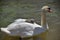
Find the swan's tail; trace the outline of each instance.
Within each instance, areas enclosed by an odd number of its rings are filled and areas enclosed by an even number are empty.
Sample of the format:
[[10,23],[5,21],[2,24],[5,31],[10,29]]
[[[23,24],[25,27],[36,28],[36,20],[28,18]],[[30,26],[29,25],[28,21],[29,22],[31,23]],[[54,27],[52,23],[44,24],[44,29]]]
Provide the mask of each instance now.
[[7,30],[7,28],[0,28],[2,32],[4,32],[8,34],[10,34],[10,31]]

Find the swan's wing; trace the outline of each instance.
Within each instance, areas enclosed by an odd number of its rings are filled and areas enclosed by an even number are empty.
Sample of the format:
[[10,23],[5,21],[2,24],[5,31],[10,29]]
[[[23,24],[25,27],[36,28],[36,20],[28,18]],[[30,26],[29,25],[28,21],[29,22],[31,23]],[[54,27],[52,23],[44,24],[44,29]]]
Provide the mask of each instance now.
[[16,19],[15,22],[25,22],[26,20],[27,19],[23,19],[19,18],[21,19]]
[[29,23],[24,22],[26,23],[14,24],[15,25],[12,24],[7,27],[8,31],[10,31],[10,35],[14,36],[13,35],[15,36],[18,35],[22,37],[31,36],[33,35],[33,31],[35,27],[33,24]]
[[31,27],[31,28],[40,27],[40,28],[43,27],[35,23],[34,24],[25,22],[23,22],[18,24],[14,23],[13,23],[9,25],[8,24],[8,28],[7,26],[8,30],[14,30],[22,28],[26,28],[27,29]]
[[17,24],[11,23],[13,24],[8,25],[7,28],[9,30],[15,30],[20,26]]
[[28,19],[23,19],[19,18],[21,19],[17,19],[13,22],[18,24],[24,22]]

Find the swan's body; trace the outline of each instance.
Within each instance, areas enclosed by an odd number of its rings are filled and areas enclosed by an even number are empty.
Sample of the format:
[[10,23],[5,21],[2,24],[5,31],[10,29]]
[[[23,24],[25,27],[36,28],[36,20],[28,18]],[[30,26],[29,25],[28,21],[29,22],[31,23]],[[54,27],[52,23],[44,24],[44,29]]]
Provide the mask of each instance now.
[[[24,22],[21,21],[21,22],[20,21],[19,22],[18,21],[15,21],[15,22],[9,25],[8,25],[8,27],[5,28],[1,28],[1,31],[2,31],[12,36],[21,36],[21,37],[29,37],[30,36],[36,35],[41,33],[44,32],[45,29],[42,28],[43,27],[35,23],[32,24],[32,23],[29,23],[24,21]],[[36,28],[40,28],[40,30],[38,29],[38,30],[35,30]],[[37,33],[36,31],[38,31]],[[20,23],[19,22],[20,22]],[[39,30],[39,31],[38,31]]]
[[[26,22],[26,19],[19,19],[14,21],[16,21],[6,27],[6,28],[1,28],[1,31],[2,31],[12,36],[30,37],[29,36],[34,36],[35,35],[41,34],[42,32],[45,32],[48,29],[47,23],[46,23],[46,14],[45,14],[45,11],[44,12],[42,12],[42,14],[41,14],[41,25],[38,25],[37,23],[34,22],[34,23],[29,23],[29,22]],[[45,6],[45,8],[44,7],[42,9],[44,10],[46,8],[47,9],[48,8],[48,6]],[[48,11],[48,10],[47,10]]]

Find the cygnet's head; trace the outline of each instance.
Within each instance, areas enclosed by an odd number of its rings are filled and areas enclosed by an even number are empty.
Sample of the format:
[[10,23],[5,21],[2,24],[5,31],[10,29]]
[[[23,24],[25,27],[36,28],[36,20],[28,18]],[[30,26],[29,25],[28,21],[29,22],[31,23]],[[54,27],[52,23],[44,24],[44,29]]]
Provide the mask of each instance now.
[[36,21],[33,19],[27,19],[26,22],[30,23],[34,23]]
[[42,10],[49,12],[52,12],[51,8],[48,6],[44,6],[43,5]]

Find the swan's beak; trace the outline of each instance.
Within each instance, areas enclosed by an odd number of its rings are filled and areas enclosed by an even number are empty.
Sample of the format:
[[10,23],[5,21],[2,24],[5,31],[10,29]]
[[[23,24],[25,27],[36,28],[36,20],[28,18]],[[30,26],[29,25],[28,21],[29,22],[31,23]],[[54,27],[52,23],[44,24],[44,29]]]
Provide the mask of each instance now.
[[48,8],[48,12],[51,13],[52,12],[51,8]]

